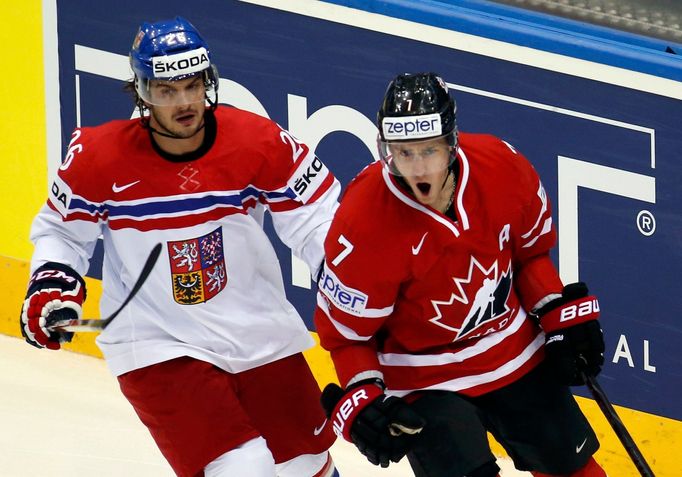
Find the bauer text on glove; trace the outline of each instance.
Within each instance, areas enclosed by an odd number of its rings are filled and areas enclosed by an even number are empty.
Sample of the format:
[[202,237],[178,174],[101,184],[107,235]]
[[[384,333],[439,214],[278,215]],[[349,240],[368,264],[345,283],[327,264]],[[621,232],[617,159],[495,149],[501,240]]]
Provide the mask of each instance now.
[[598,319],[600,310],[597,298],[588,294],[587,286],[581,282],[565,285],[561,296],[533,311],[532,315],[536,316],[546,334],[545,347],[546,358],[560,382],[570,385],[583,385],[582,372],[595,377],[600,371],[604,361],[604,352],[605,348],[602,331]]
[[391,462],[397,462],[409,452],[414,444],[416,435],[424,428],[425,421],[411,409],[410,405],[400,398],[386,396],[381,386],[374,382],[356,383],[345,391],[336,384],[330,384],[325,387],[321,400],[328,417],[332,420],[334,430],[338,435],[355,444],[360,451],[372,464],[387,467]]

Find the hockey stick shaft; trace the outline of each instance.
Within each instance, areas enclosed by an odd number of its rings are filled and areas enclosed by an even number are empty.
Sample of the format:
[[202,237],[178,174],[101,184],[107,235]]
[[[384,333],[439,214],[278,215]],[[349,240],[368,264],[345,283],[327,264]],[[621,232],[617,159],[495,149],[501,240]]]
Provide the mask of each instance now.
[[642,477],[655,477],[653,472],[639,449],[607,397],[605,393],[597,381],[595,377],[582,374],[587,386],[605,417],[619,439],[638,470]]
[[114,313],[104,319],[72,319],[55,321],[49,324],[47,328],[51,331],[92,332],[96,332],[105,329],[111,322],[127,305],[135,296],[146,281],[158,259],[162,249],[162,245],[158,242],[150,253],[137,280],[133,286],[128,296]]

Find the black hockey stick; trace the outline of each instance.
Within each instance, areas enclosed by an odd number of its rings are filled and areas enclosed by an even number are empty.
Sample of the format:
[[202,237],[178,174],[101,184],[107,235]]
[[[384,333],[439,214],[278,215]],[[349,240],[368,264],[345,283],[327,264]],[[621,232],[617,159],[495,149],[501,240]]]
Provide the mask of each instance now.
[[584,372],[582,375],[588,388],[593,396],[599,407],[635,465],[642,477],[655,477],[653,472],[639,449],[610,402],[605,393],[597,381],[595,377],[586,375]]
[[46,328],[50,331],[89,332],[103,331],[111,322],[135,296],[149,276],[160,255],[162,248],[161,244],[157,243],[150,253],[143,267],[141,272],[130,293],[117,310],[108,317],[104,319],[64,319],[55,321],[49,324]]

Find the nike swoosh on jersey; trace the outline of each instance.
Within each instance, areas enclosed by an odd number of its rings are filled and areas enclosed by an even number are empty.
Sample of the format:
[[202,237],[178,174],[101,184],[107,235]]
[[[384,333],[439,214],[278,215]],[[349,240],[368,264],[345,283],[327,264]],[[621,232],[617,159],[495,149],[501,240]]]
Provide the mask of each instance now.
[[584,446],[587,440],[587,437],[586,437],[581,444],[576,446],[576,454],[580,453]]
[[318,436],[322,432],[325,427],[327,423],[327,419],[325,419],[321,426],[314,428],[314,430],[313,432],[315,436]]
[[112,186],[112,188],[113,192],[118,193],[123,191],[135,185],[141,181],[139,180],[120,186],[118,186],[115,182]]
[[414,255],[418,255],[420,251],[425,239],[428,234],[428,232],[426,232],[422,237],[419,243],[416,247],[414,246],[412,246],[412,254]]

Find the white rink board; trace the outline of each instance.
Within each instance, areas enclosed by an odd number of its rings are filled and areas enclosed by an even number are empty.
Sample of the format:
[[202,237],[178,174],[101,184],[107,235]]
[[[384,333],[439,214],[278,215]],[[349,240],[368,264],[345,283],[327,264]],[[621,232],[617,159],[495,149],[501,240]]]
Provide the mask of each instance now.
[[[17,338],[0,335],[0,463],[0,474],[4,477],[121,477],[170,477],[174,474],[156,447],[151,437],[119,390],[117,382],[109,373],[103,360],[64,351],[54,352],[36,349]],[[371,465],[349,443],[337,442],[331,451],[342,477],[406,477],[413,476],[405,460],[384,470]],[[508,462],[503,462],[503,477],[530,475],[512,470]]]

